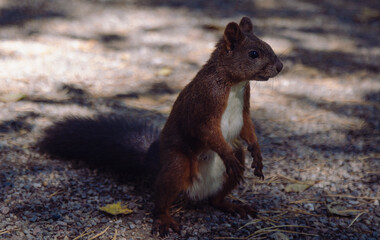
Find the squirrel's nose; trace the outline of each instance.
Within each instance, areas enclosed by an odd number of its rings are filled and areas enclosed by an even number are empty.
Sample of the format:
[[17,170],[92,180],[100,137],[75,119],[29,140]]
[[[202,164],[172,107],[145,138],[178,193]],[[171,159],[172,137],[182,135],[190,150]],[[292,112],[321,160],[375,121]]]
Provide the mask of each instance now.
[[278,73],[283,69],[283,64],[279,61],[277,61],[276,65],[276,69]]

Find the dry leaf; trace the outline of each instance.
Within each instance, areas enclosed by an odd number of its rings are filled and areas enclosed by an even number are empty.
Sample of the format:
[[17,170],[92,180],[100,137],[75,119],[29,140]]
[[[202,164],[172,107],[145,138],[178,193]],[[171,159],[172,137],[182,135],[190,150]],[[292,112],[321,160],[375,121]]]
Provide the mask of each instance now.
[[161,68],[160,70],[158,70],[156,74],[159,76],[169,76],[172,72],[173,70],[169,67],[165,67]]
[[355,16],[355,20],[362,23],[369,23],[373,21],[377,21],[380,20],[380,11],[377,10],[372,8],[364,7],[360,12],[360,13]]
[[285,188],[285,192],[295,192],[300,193],[304,191],[313,185],[305,184],[300,184],[296,183],[298,184],[288,184]]
[[113,215],[125,214],[129,214],[133,212],[133,210],[129,209],[128,209],[126,204],[122,204],[121,202],[116,202],[118,203],[111,204],[107,204],[106,206],[98,208],[100,209],[100,210],[110,214]]
[[354,216],[358,214],[359,213],[364,212],[361,210],[352,209],[348,209],[342,204],[344,203],[337,202],[333,202],[331,203],[326,205],[327,209],[329,212],[329,213],[341,216]]
[[0,96],[0,101],[5,102],[16,102],[21,100],[26,97],[26,95],[22,93],[18,93],[15,92],[6,94]]

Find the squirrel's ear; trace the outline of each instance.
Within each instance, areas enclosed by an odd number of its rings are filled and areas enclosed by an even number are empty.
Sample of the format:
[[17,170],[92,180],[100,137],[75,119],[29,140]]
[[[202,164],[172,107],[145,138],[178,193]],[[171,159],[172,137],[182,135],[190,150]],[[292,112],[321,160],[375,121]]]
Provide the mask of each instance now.
[[224,38],[226,45],[226,47],[228,51],[233,50],[238,43],[242,41],[245,37],[243,33],[241,31],[238,24],[234,22],[230,22],[226,27],[226,28],[224,32]]
[[248,33],[252,33],[253,31],[253,25],[250,18],[246,17],[243,17],[240,22],[239,26],[241,30],[242,31]]

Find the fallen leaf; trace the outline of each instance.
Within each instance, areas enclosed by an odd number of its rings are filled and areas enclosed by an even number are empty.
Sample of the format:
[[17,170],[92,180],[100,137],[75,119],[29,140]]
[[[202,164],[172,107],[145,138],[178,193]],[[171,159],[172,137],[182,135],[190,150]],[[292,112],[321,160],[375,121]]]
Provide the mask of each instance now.
[[304,191],[313,185],[307,184],[297,184],[299,183],[295,184],[295,183],[293,184],[288,184],[285,188],[285,192],[295,192],[300,193]]
[[106,206],[98,208],[100,209],[100,210],[110,214],[113,215],[125,214],[129,214],[133,212],[133,210],[129,209],[128,209],[126,204],[122,204],[121,202],[116,202],[118,203],[111,204],[107,204]]
[[349,209],[346,208],[343,203],[337,202],[333,202],[331,203],[326,205],[327,209],[329,212],[329,213],[341,216],[354,216],[358,214],[359,213],[363,212],[363,210]]
[[372,8],[364,7],[360,12],[360,13],[355,16],[355,20],[362,23],[369,23],[373,21],[377,21],[380,20],[380,11]]
[[161,68],[160,70],[158,70],[156,74],[159,76],[169,76],[172,72],[173,70],[169,67],[165,67]]
[[12,92],[10,93],[8,93],[0,96],[0,101],[5,102],[16,102],[21,100],[26,97],[26,95],[22,93]]

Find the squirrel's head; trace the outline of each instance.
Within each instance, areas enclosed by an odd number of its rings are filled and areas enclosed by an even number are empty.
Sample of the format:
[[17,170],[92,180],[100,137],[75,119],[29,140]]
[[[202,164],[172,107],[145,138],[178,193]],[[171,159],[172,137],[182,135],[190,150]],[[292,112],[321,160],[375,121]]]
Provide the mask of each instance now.
[[270,45],[256,37],[253,32],[253,25],[251,21],[248,17],[243,17],[240,22],[240,25],[234,22],[230,22],[226,27],[223,38],[218,45],[219,51],[219,59],[223,65],[225,70],[235,78],[233,79],[246,80],[259,80],[263,81],[276,76],[282,69],[283,65],[270,46]]

